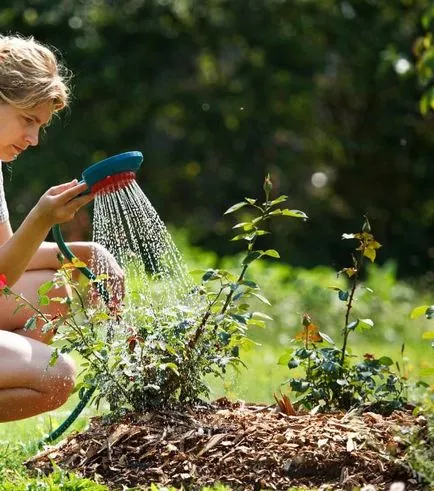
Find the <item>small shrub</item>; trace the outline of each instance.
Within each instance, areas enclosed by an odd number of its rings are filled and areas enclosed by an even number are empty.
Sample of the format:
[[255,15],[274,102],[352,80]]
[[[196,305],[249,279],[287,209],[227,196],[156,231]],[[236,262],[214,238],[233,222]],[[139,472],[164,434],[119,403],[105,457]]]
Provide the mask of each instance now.
[[[235,274],[224,269],[209,269],[200,271],[201,281],[179,304],[164,306],[163,312],[157,312],[154,306],[136,292],[134,300],[121,310],[101,302],[89,303],[81,284],[74,280],[72,273],[76,267],[85,266],[79,261],[63,262],[54,279],[39,288],[39,305],[45,305],[49,302],[67,302],[71,307],[68,314],[60,318],[49,318],[34,306],[35,315],[26,324],[27,329],[35,328],[37,319],[43,319],[45,329],[55,328],[61,347],[55,348],[51,363],[55,362],[60,353],[78,352],[82,359],[82,381],[75,387],[82,399],[89,389],[97,387],[93,402],[98,403],[105,398],[113,412],[128,409],[139,411],[195,402],[209,393],[204,379],[210,374],[221,376],[229,365],[241,365],[240,348],[255,344],[248,336],[250,326],[263,326],[270,317],[251,307],[251,301],[269,303],[255,282],[247,278],[246,274],[251,264],[264,257],[279,258],[278,251],[257,249],[258,239],[269,233],[266,229],[267,222],[277,217],[308,218],[302,211],[279,207],[287,200],[286,195],[270,200],[272,185],[268,176],[264,182],[265,202],[249,198],[227,209],[226,215],[243,209],[246,220],[235,225],[236,234],[231,240],[244,242],[246,246],[239,273]],[[50,299],[47,295],[52,288],[67,284],[75,293],[74,300],[58,298]],[[91,289],[103,287],[107,278],[103,273],[90,282]],[[17,296],[20,305],[28,303],[23,297]],[[4,293],[14,294],[5,283]]]
[[377,359],[373,354],[366,353],[361,360],[355,361],[348,349],[349,341],[352,333],[357,330],[371,330],[375,323],[369,318],[352,318],[356,291],[363,286],[360,280],[365,259],[375,262],[377,248],[382,247],[372,235],[369,221],[365,218],[361,232],[354,234],[344,234],[342,239],[358,239],[358,246],[353,253],[351,265],[339,271],[338,276],[342,275],[347,278],[348,288],[333,287],[340,301],[345,302],[344,325],[342,329],[341,347],[338,347],[331,337],[319,330],[318,326],[314,324],[309,313],[302,316],[302,329],[292,341],[298,347],[288,350],[278,362],[287,364],[290,370],[302,368],[305,375],[289,378],[288,384],[297,397],[297,402],[305,408],[326,411],[340,409],[347,410],[356,406],[367,405],[376,410],[390,411],[401,406],[406,400],[404,382],[400,375],[392,371],[393,359],[384,356]]

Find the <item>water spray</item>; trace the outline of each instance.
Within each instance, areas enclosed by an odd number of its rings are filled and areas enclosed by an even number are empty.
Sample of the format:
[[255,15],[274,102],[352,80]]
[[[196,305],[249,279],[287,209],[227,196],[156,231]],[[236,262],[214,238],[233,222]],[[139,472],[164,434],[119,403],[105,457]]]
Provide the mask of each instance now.
[[[142,163],[143,159],[142,153],[138,151],[130,151],[113,156],[98,162],[88,167],[82,174],[82,182],[86,183],[88,187],[87,193],[91,192],[94,194],[106,194],[113,193],[125,188],[135,180],[136,174]],[[56,429],[49,434],[41,443],[51,443],[64,433],[73,423],[88,403],[96,389],[96,385],[88,389],[83,395],[79,402],[67,419]],[[72,263],[75,256],[65,242],[60,229],[60,225],[56,224],[52,229],[53,236],[61,252]],[[91,281],[96,280],[96,275],[87,267],[80,267],[78,269]],[[97,283],[97,288],[106,304],[109,302],[109,295],[107,291],[101,283]]]

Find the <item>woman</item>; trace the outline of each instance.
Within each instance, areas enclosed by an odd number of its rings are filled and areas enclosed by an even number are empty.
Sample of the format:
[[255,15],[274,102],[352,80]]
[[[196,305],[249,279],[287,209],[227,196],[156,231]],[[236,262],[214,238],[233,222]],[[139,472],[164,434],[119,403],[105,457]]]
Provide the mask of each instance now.
[[[54,113],[64,108],[68,102],[66,71],[49,48],[31,38],[0,35],[0,162],[13,162],[29,147],[38,145],[40,129],[49,123]],[[34,313],[23,309],[15,314],[16,302],[12,297],[0,296],[0,422],[22,419],[57,408],[66,401],[74,385],[75,366],[71,358],[62,355],[53,367],[48,367],[52,349],[47,345],[53,337],[53,332],[43,333],[40,325],[31,331],[23,329],[25,322]],[[50,280],[59,266],[57,245],[43,241],[53,225],[71,220],[79,209],[94,199],[91,194],[81,196],[87,185],[73,181],[52,187],[42,196],[14,234],[11,227],[3,189],[3,181],[0,163],[0,274],[6,275],[8,286],[21,293],[32,303],[37,303],[37,289],[43,283]],[[76,256],[88,264],[96,249],[107,265],[111,281],[123,283],[123,272],[114,259],[106,250],[94,243],[77,242],[68,244]],[[54,302],[45,307],[41,307],[48,316],[57,314],[61,306]],[[54,297],[65,296],[68,292],[57,289],[50,292]]]

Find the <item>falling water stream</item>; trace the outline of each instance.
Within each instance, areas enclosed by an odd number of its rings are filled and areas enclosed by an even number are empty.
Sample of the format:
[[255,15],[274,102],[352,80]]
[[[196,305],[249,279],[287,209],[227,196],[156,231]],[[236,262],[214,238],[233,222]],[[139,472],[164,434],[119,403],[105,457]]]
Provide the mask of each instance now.
[[[173,314],[173,308],[178,312],[197,309],[200,301],[194,291],[195,286],[181,255],[174,243],[167,229],[154,208],[135,180],[125,187],[114,192],[97,194],[94,204],[93,240],[106,248],[115,258],[126,274],[125,295],[124,299],[127,324],[134,325],[142,311],[152,311],[153,318],[157,320]],[[97,253],[92,262],[94,272],[98,275],[109,273],[107,263]],[[116,285],[112,285],[111,295],[117,297]]]

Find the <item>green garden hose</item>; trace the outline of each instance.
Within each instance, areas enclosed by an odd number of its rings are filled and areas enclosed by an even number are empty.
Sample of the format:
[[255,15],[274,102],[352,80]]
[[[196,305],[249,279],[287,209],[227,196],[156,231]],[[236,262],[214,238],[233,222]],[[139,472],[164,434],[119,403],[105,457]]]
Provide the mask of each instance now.
[[[85,391],[77,405],[71,413],[62,424],[61,424],[39,443],[42,444],[51,443],[63,434],[75,421],[87,404],[96,390],[96,386],[91,386]],[[53,237],[57,244],[62,254],[71,262],[75,256],[64,241],[59,225],[55,225],[52,229]],[[88,267],[79,267],[78,269],[90,280],[95,280],[96,276]],[[107,291],[101,283],[97,283],[97,287],[99,292],[106,303],[109,301],[109,296]]]
[[[141,166],[143,159],[142,153],[138,151],[126,152],[107,158],[88,167],[82,174],[82,181],[87,184],[88,190],[96,194],[103,194],[115,192],[126,187],[130,183],[134,181],[136,172]],[[92,385],[81,397],[79,402],[68,418],[56,429],[49,434],[41,443],[51,443],[65,432],[73,423],[91,398],[97,387]],[[58,224],[52,227],[53,236],[61,252],[69,261],[73,262],[74,255],[64,241]],[[107,305],[109,302],[109,294],[101,282],[97,282],[95,286]],[[96,279],[95,275],[88,267],[77,267],[88,279],[92,281]]]

